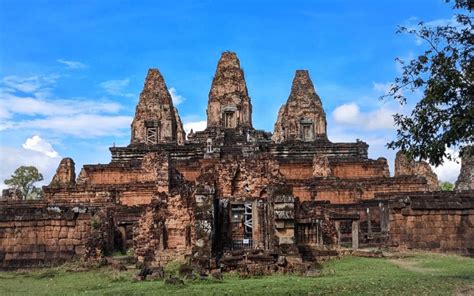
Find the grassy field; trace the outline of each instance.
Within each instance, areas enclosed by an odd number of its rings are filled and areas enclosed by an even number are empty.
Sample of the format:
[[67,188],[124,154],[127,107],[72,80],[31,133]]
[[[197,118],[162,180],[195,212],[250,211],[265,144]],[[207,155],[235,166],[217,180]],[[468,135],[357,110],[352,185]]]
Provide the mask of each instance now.
[[131,276],[132,272],[116,272],[106,268],[80,272],[69,271],[67,266],[23,272],[0,272],[0,295],[454,295],[474,295],[474,259],[451,255],[424,253],[410,253],[398,258],[369,258],[347,257],[325,263],[321,276],[312,278],[293,275],[276,275],[247,279],[240,279],[234,275],[227,275],[222,281],[204,280],[190,281],[181,286],[165,285],[163,281],[134,282]]

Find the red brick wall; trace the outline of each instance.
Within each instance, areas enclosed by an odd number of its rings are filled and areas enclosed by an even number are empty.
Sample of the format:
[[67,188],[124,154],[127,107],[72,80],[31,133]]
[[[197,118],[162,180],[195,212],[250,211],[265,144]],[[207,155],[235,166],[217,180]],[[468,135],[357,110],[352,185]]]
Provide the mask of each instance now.
[[331,172],[333,176],[340,178],[368,178],[385,177],[389,177],[388,172],[383,164],[384,163],[372,163],[368,164],[364,162],[358,163],[347,163],[342,162],[338,163],[331,163],[330,168],[331,166]]
[[351,181],[345,180],[341,182],[335,180],[332,182],[315,182],[314,184],[301,182],[293,184],[293,194],[301,199],[301,201],[313,200],[328,201],[335,204],[355,203],[361,200],[366,200],[373,199],[376,193],[417,192],[426,191],[426,183],[406,182],[410,180],[401,180],[393,182],[385,182],[383,179],[378,182],[364,182],[364,180],[357,180]]
[[75,257],[81,256],[84,252],[86,243],[91,231],[91,219],[89,213],[75,213],[69,208],[67,213],[61,212],[65,209],[53,206],[49,207],[43,205],[34,205],[18,202],[16,206],[1,204],[0,209],[0,268],[4,269],[37,266],[46,266],[61,263],[70,260]]
[[471,206],[466,206],[466,202],[453,202],[449,197],[432,206],[433,203],[429,200],[422,201],[421,205],[413,206],[413,204],[394,204],[390,213],[390,223],[389,227],[390,241],[391,245],[411,249],[424,249],[446,251],[451,251],[466,254],[474,254],[474,208]]
[[308,179],[312,178],[313,169],[312,164],[313,163],[309,163],[305,164],[280,164],[280,169],[279,167],[280,173],[282,173],[286,179]]

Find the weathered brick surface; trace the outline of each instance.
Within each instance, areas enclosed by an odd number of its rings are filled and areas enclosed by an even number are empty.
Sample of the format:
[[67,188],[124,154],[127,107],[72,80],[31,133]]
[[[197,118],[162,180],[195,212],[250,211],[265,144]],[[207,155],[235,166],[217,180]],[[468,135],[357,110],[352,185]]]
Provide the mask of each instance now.
[[63,159],[62,159],[52,180],[49,186],[54,187],[66,187],[66,188],[74,186],[76,181],[75,169],[75,165],[74,161],[70,158],[65,158]]
[[403,152],[399,151],[396,155],[395,164],[395,176],[420,176],[426,178],[429,191],[439,190],[439,186],[437,176],[432,170],[428,163],[424,161],[416,161],[406,156]]
[[4,269],[39,266],[52,265],[68,261],[74,258],[79,258],[85,255],[86,246],[89,241],[92,229],[91,222],[91,212],[97,209],[82,206],[50,204],[43,203],[35,204],[24,202],[15,202],[17,203],[0,204],[0,268]]
[[448,194],[440,192],[429,194],[405,194],[395,199],[390,211],[390,244],[401,248],[416,249],[424,249],[455,252],[474,255],[474,191],[455,194]]

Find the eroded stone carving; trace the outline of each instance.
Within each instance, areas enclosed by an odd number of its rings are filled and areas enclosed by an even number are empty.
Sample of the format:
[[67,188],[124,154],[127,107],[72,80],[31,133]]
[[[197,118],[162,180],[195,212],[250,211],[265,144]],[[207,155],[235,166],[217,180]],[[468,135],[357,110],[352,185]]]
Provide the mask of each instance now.
[[327,177],[331,175],[331,169],[329,165],[329,161],[327,157],[324,156],[314,155],[313,160],[313,176],[318,177]]

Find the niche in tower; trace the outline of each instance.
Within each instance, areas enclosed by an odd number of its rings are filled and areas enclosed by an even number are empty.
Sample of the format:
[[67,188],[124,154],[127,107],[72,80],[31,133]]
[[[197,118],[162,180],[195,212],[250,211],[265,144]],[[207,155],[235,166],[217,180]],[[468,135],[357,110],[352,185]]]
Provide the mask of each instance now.
[[237,109],[235,106],[227,106],[223,108],[223,112],[224,126],[226,128],[235,128],[237,125],[237,115],[236,117],[237,111],[236,113]]
[[159,122],[156,120],[146,120],[145,123],[146,134],[145,141],[146,144],[157,144],[159,139],[160,139],[160,129]]
[[313,125],[313,121],[309,119],[304,119],[304,118],[300,120],[300,135],[302,140],[305,141],[310,141],[314,140]]

